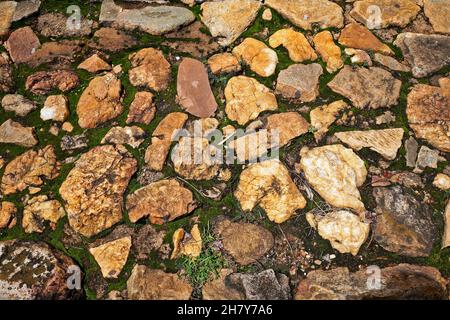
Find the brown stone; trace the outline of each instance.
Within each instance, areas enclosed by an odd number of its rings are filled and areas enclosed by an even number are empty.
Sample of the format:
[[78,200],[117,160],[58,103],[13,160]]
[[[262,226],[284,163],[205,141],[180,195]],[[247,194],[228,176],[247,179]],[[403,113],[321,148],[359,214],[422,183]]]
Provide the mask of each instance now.
[[12,91],[13,89],[14,83],[12,69],[11,65],[10,60],[7,53],[3,52],[1,53],[0,54],[0,92],[4,93],[8,93]]
[[132,244],[131,237],[122,237],[124,238],[117,239],[89,249],[89,251],[94,257],[96,261],[99,265],[104,278],[117,278],[124,266],[127,260],[130,250]]
[[165,58],[161,51],[151,48],[146,48],[130,55],[129,57],[132,67],[129,71],[130,82],[133,86],[144,87],[157,91],[161,91],[166,89],[169,83],[171,74],[170,64]]
[[49,65],[52,69],[56,70],[65,69],[71,69],[72,64],[82,51],[84,45],[82,41],[78,40],[64,40],[56,42],[47,42],[43,44],[36,51],[26,63],[31,67],[35,68],[43,64]]
[[26,202],[23,213],[22,224],[25,233],[31,233],[35,232],[40,233],[44,232],[46,220],[50,223],[50,227],[54,230],[59,219],[65,216],[65,212],[62,206],[59,201],[50,199],[45,195],[41,195],[30,199]]
[[57,12],[51,12],[43,14],[38,17],[37,22],[36,28],[39,33],[45,37],[78,37],[87,36],[91,34],[94,21],[85,18],[81,16],[78,21],[74,22],[68,18],[65,14]]
[[7,228],[11,228],[15,223],[17,209],[14,204],[14,203],[6,201],[2,201],[1,203],[0,201],[0,229]]
[[219,275],[217,279],[212,279],[203,285],[202,290],[202,294],[203,300],[243,300],[244,296],[241,292],[233,288],[228,287],[226,284],[226,277],[234,271],[231,269],[221,269]]
[[0,127],[0,143],[7,143],[14,144],[25,147],[31,147],[39,143],[35,136],[34,131],[34,127],[25,127],[21,125],[21,124],[10,119],[7,119]]
[[87,44],[91,47],[95,49],[104,50],[112,52],[118,52],[132,47],[137,44],[137,40],[132,36],[122,31],[112,28],[101,28],[95,32],[92,40]]
[[67,92],[71,90],[76,87],[79,83],[79,79],[76,73],[72,71],[64,70],[57,70],[55,71],[39,71],[29,76],[26,80],[25,86],[27,90],[34,94],[43,95],[47,94],[55,88],[63,92]]
[[395,58],[377,53],[375,53],[374,57],[374,61],[379,63],[384,66],[390,69],[390,70],[404,72],[410,72],[411,70],[409,67],[397,61]]
[[122,113],[123,107],[120,100],[121,94],[121,81],[112,72],[105,75],[96,77],[90,82],[88,86],[83,92],[78,102],[76,110],[79,119],[78,122],[81,128],[94,128],[103,123],[116,117]]
[[11,33],[8,39],[5,43],[5,47],[8,51],[13,62],[18,63],[23,63],[28,61],[39,47],[41,45],[39,40],[30,27],[26,26],[27,27],[20,28]]
[[275,51],[271,49],[262,42],[253,38],[246,38],[243,42],[234,48],[232,52],[238,59],[242,61],[246,64],[250,66],[250,69],[262,77],[268,77],[274,74],[278,61],[278,57]]
[[153,119],[155,115],[156,111],[156,107],[153,101],[153,94],[149,92],[141,91],[137,92],[132,103],[130,104],[128,116],[126,122],[127,124],[134,123],[140,123],[148,125]]
[[357,49],[368,50],[382,53],[390,55],[393,55],[393,51],[387,45],[383,43],[376,37],[365,27],[359,24],[355,23],[349,24],[342,30],[338,40],[341,45],[348,47]]
[[178,69],[177,84],[177,101],[185,111],[195,116],[202,118],[213,116],[218,106],[217,104],[209,83],[208,73],[203,63],[197,60],[189,58],[184,58],[180,64]]
[[3,1],[1,2],[0,3],[0,37],[2,37],[8,34],[13,18],[17,4],[17,2],[15,1]]
[[276,93],[281,95],[284,98],[298,103],[301,102],[310,102],[315,100],[319,94],[319,77],[323,74],[323,70],[320,64],[314,63],[310,64],[295,64],[288,67],[287,69],[280,71],[277,80]]
[[279,148],[287,144],[292,140],[308,132],[309,124],[299,113],[295,112],[283,112],[285,113],[274,114],[267,117],[267,122],[266,129],[273,133],[275,130],[279,136]]
[[441,248],[445,248],[449,246],[450,246],[450,202],[447,202],[447,203],[444,214],[444,232],[442,240],[442,244]]
[[317,56],[313,49],[306,38],[303,34],[292,29],[280,29],[273,34],[269,39],[269,44],[272,48],[276,48],[281,45],[286,48],[289,54],[290,59],[295,62],[312,61],[316,60]]
[[165,179],[150,184],[135,191],[127,197],[126,204],[130,221],[134,223],[144,217],[148,216],[151,223],[156,224],[163,224],[193,211],[196,207],[192,192],[188,189],[184,187],[175,179]]
[[37,151],[33,150],[29,150],[18,156],[6,165],[1,182],[1,191],[6,195],[25,190],[28,186],[39,186],[44,183],[43,178],[50,179],[50,180],[56,178],[59,174],[60,163],[57,161],[53,146],[49,145]]
[[448,21],[450,21],[450,0],[442,0],[438,1],[432,0],[423,0],[424,12],[427,17],[432,25],[435,32],[450,34],[450,25]]
[[218,75],[228,73],[238,72],[241,70],[241,66],[237,58],[233,54],[229,53],[221,53],[211,56],[208,60],[208,64],[213,74]]
[[96,53],[85,60],[80,64],[78,65],[78,69],[83,69],[87,71],[92,73],[96,73],[100,71],[107,71],[111,70],[111,66],[97,55]]

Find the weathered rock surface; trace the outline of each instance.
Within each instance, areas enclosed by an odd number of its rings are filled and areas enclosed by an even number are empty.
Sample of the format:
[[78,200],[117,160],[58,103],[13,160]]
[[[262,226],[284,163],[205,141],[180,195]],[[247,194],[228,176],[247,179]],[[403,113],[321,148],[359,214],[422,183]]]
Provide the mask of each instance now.
[[342,95],[350,100],[357,108],[368,108],[375,109],[383,107],[389,107],[397,104],[400,93],[401,81],[396,79],[388,72],[380,68],[374,67],[369,68],[345,66],[334,78],[328,85],[333,91]]
[[390,70],[404,72],[409,72],[411,71],[409,67],[397,61],[395,58],[377,53],[375,53],[374,56],[374,61],[390,69]]
[[92,40],[87,44],[91,47],[96,49],[109,51],[112,52],[116,52],[133,47],[137,44],[137,40],[132,36],[122,31],[112,28],[100,28],[95,32]]
[[165,58],[162,52],[156,49],[150,48],[146,48],[130,55],[129,57],[132,67],[129,71],[129,76],[130,82],[133,86],[144,87],[157,91],[161,91],[166,89],[170,80],[171,74],[170,64]]
[[319,94],[319,78],[323,73],[322,67],[316,63],[310,64],[295,64],[288,67],[287,69],[280,71],[277,80],[276,93],[281,95],[285,98],[297,102],[310,102],[315,100]]
[[0,229],[13,227],[15,225],[16,221],[17,208],[15,207],[14,203],[6,201],[2,201],[1,203],[0,201]]
[[69,270],[77,265],[71,258],[41,242],[35,242],[12,240],[0,242],[0,258],[2,262],[0,265],[0,274],[2,274],[0,281],[0,300],[56,300],[79,299],[82,295],[82,290],[78,289],[71,289],[67,284],[67,275],[74,272]]
[[203,63],[197,60],[185,57],[179,66],[177,78],[177,101],[185,111],[195,116],[202,118],[213,116],[218,106],[210,86],[207,70]]
[[20,20],[30,16],[39,11],[40,6],[42,1],[38,0],[22,0],[24,1],[17,2],[17,4],[13,17],[13,21],[20,21]]
[[87,136],[84,134],[81,134],[77,135],[66,135],[61,138],[60,146],[63,151],[69,151],[82,149],[88,147],[88,141],[89,143]]
[[190,233],[185,232],[183,228],[180,228],[175,231],[172,238],[173,240],[173,250],[171,255],[171,259],[174,259],[180,256],[184,255],[195,259],[201,254],[203,242],[201,236],[200,230],[197,223],[191,229]]
[[386,250],[407,256],[416,257],[429,256],[437,236],[437,230],[432,220],[432,210],[430,207],[409,194],[399,186],[387,188],[374,188],[373,193],[377,206],[375,210],[378,216],[374,231],[374,239]]
[[59,201],[55,200],[49,199],[47,195],[41,195],[30,199],[26,202],[23,213],[22,224],[23,229],[27,233],[34,233],[32,232],[42,233],[45,229],[45,225],[48,220],[50,227],[54,230],[59,219],[65,216],[65,212],[62,206]]
[[8,53],[3,52],[1,53],[0,54],[0,92],[7,93],[12,91],[14,84],[12,69],[10,61],[10,59],[7,54]]
[[104,278],[116,278],[118,277],[126,262],[127,261],[130,250],[132,244],[131,237],[125,237],[105,243],[99,246],[90,248],[89,251],[94,257],[96,261],[100,267],[102,274]]
[[450,19],[450,1],[446,0],[437,1],[431,0],[423,0],[424,12],[433,27],[434,31],[439,33],[443,33],[450,34],[450,26],[448,22]]
[[228,276],[227,283],[231,288],[238,288],[245,294],[245,300],[290,300],[290,293],[289,280],[287,276],[281,273],[276,273],[272,268],[261,272],[252,274],[242,273],[234,273]]
[[243,42],[234,48],[232,52],[239,60],[250,66],[250,69],[262,77],[268,77],[274,74],[278,62],[278,58],[277,53],[262,42],[253,38],[246,38]]
[[158,224],[163,224],[193,211],[196,207],[192,192],[188,189],[184,187],[175,179],[165,179],[150,184],[135,191],[127,197],[126,204],[130,221],[134,223],[144,217],[148,216],[151,223]]
[[436,87],[422,84],[418,84],[413,87],[407,98],[407,105],[406,112],[409,124],[414,131],[417,137],[425,140],[438,149],[446,152],[450,152],[450,139],[449,135],[450,127],[450,115],[449,100],[445,93],[444,88]]
[[355,256],[357,255],[360,248],[366,240],[369,234],[370,228],[370,224],[361,220],[361,218],[349,211],[343,210],[329,212],[324,216],[316,215],[309,218],[307,213],[307,219],[311,219],[313,223],[312,227],[316,229],[321,237],[327,240],[329,240],[333,248],[337,250],[341,253],[350,253]]
[[7,143],[14,144],[25,147],[31,147],[39,143],[35,137],[34,132],[34,127],[25,127],[21,125],[21,124],[10,119],[7,119],[0,127],[0,143]]
[[190,297],[193,289],[189,283],[178,275],[177,274],[167,273],[161,270],[151,269],[144,265],[136,265],[133,270],[131,275],[127,282],[128,299],[133,300],[188,300]]
[[44,64],[45,64],[55,70],[70,69],[72,64],[81,54],[84,45],[81,40],[60,40],[62,41],[48,42],[43,43],[27,61],[26,64],[32,68],[36,68]]
[[40,115],[41,119],[45,121],[48,120],[52,120],[60,122],[64,122],[68,118],[69,114],[68,102],[67,98],[63,95],[52,95],[47,97],[45,101],[44,106],[40,111]]
[[328,131],[330,125],[334,123],[340,113],[349,108],[349,105],[342,100],[338,100],[327,105],[320,106],[314,109],[310,112],[311,126],[315,129],[314,134],[316,141],[320,141],[323,137]]
[[106,75],[93,78],[87,87],[83,92],[78,102],[76,110],[79,119],[78,122],[81,128],[94,128],[103,123],[116,117],[122,113],[123,107],[120,100],[121,94],[121,81],[112,73],[107,73]]
[[241,265],[247,265],[255,262],[266,254],[274,245],[274,239],[272,234],[266,229],[257,225],[249,223],[235,223],[227,219],[218,222],[215,226],[215,230],[225,250],[233,257],[235,261]]
[[445,209],[444,216],[444,232],[442,240],[442,244],[441,248],[445,248],[449,246],[450,246],[450,206],[449,202],[448,202]]
[[76,22],[69,19],[65,14],[61,13],[53,12],[43,14],[38,17],[37,22],[36,29],[42,36],[47,37],[78,37],[87,36],[91,34],[94,22],[81,16]]
[[15,1],[2,1],[4,2],[0,2],[0,37],[2,37],[8,34],[14,15],[17,4],[17,2]]
[[350,15],[358,21],[365,24],[370,29],[378,29],[392,26],[404,28],[414,19],[421,9],[415,0],[361,0],[355,2]]
[[401,264],[381,269],[381,278],[379,282],[373,278],[379,272],[369,267],[352,273],[345,267],[334,268],[326,271],[322,270],[318,270],[309,272],[306,279],[300,281],[296,292],[295,299],[300,300],[364,300],[373,299],[406,300],[428,299],[432,300],[439,299],[448,299],[447,295],[446,282],[438,270],[432,267],[411,265],[409,264]]
[[353,149],[358,151],[366,147],[380,154],[388,160],[394,160],[396,157],[398,149],[402,146],[402,140],[404,132],[403,128],[395,128],[391,129],[358,131],[348,131],[335,133],[335,136],[341,141]]
[[41,186],[44,182],[42,178],[53,179],[59,175],[59,169],[60,165],[56,158],[53,146],[49,145],[37,151],[33,150],[29,150],[18,156],[6,165],[1,182],[1,192],[6,195],[25,190],[28,186]]
[[322,31],[314,36],[313,40],[316,49],[319,54],[327,65],[327,71],[332,73],[343,67],[344,64],[341,55],[341,51],[339,47],[335,44],[331,32],[327,31]]
[[213,74],[218,75],[226,73],[230,73],[237,72],[241,70],[240,64],[238,60],[233,54],[229,53],[220,53],[212,56],[208,59],[208,64]]
[[270,220],[277,223],[281,223],[287,220],[293,215],[297,209],[301,209],[305,207],[306,201],[292,180],[287,169],[277,160],[269,160],[260,163],[252,164],[246,169],[241,174],[239,183],[234,193],[241,206],[242,210],[246,211],[251,210],[257,205],[261,206],[266,212]]
[[54,89],[57,89],[63,92],[67,92],[73,89],[79,84],[79,80],[78,76],[75,72],[67,70],[57,70],[53,71],[39,71],[31,75],[26,79],[25,88],[34,94],[43,95],[47,94]]
[[145,162],[152,170],[161,171],[163,167],[170,149],[171,144],[173,140],[172,139],[176,134],[178,130],[182,128],[188,117],[185,113],[175,112],[169,114],[161,121],[153,132],[151,142],[147,148],[145,154]]
[[153,94],[149,92],[141,91],[137,92],[132,103],[130,104],[129,111],[126,122],[127,124],[134,123],[140,123],[148,125],[153,119],[155,115],[156,111],[156,107],[153,101]]
[[18,63],[23,63],[28,61],[40,46],[40,42],[38,38],[30,27],[26,26],[15,30],[11,34],[8,39],[5,43],[5,47],[8,51],[11,58],[13,62]]
[[4,110],[10,112],[14,112],[18,116],[24,117],[32,111],[38,107],[34,101],[29,100],[23,96],[18,94],[6,94],[2,99],[1,103]]
[[204,24],[208,27],[213,37],[217,37],[220,45],[225,46],[231,45],[247,28],[254,21],[261,6],[260,1],[250,0],[226,0],[222,1],[204,2],[201,7],[202,12],[201,19]]
[[359,24],[355,23],[351,23],[342,30],[338,40],[341,45],[352,48],[373,51],[391,55],[394,53],[387,45],[383,43],[375,36],[365,27]]
[[340,145],[326,145],[326,146],[309,149],[306,147],[300,151],[301,158],[300,167],[303,171],[307,180],[316,191],[324,198],[326,202],[335,207],[342,208],[349,208],[353,209],[357,212],[365,212],[364,204],[361,200],[360,194],[357,188],[363,184],[366,179],[367,173],[364,163],[352,150]]
[[286,48],[289,54],[290,59],[295,62],[312,61],[317,60],[317,55],[311,46],[306,38],[303,34],[292,29],[280,29],[273,34],[269,39],[269,44],[272,48],[276,48],[280,46],[280,45]]
[[78,69],[82,69],[92,73],[96,73],[100,71],[107,71],[111,70],[111,66],[96,54],[93,54],[93,55],[86,59],[80,64],[78,65]]
[[230,120],[236,121],[241,125],[247,124],[248,122],[257,118],[261,112],[277,110],[278,106],[275,95],[266,87],[253,78],[242,76],[236,76],[229,80],[225,89],[226,106],[225,110],[227,115]]
[[104,137],[101,142],[105,144],[127,144],[134,148],[137,148],[143,142],[147,135],[144,130],[137,126],[125,127],[121,127],[117,126],[110,129]]
[[189,10],[183,7],[175,6],[167,6],[163,5],[159,6],[146,6],[139,8],[124,8],[114,3],[114,0],[103,0],[100,13],[99,20],[101,22],[110,22],[114,25],[128,30],[139,29],[153,35],[160,35],[174,30],[195,20],[194,14]]
[[285,113],[274,114],[267,117],[267,123],[266,128],[269,132],[273,133],[276,131],[278,135],[278,146],[281,147],[289,143],[293,139],[307,133],[309,128],[309,124],[299,113],[295,112],[283,112]]
[[438,162],[441,161],[445,161],[445,158],[441,156],[440,155],[438,150],[428,148],[427,146],[421,146],[417,156],[417,160],[415,165],[414,172],[418,173],[422,173],[426,168],[431,168],[436,169],[438,166]]
[[442,173],[438,173],[434,179],[433,181],[433,185],[438,188],[442,190],[449,190],[450,188],[450,177],[447,175]]
[[344,23],[343,10],[339,5],[333,2],[326,0],[311,1],[307,0],[267,0],[265,4],[280,13],[285,18],[291,21],[296,26],[306,30],[313,30],[313,25],[317,25],[322,29],[331,27],[342,28]]
[[400,48],[403,54],[405,60],[411,68],[414,77],[420,78],[428,76],[438,71],[444,67],[450,65],[450,57],[448,53],[450,50],[450,36],[440,35],[428,35],[408,32],[399,34],[395,40],[394,44]]
[[71,170],[66,179],[61,186],[59,190],[61,196],[65,202],[65,208],[67,212],[70,224],[73,229],[84,236],[89,237],[109,228],[122,219],[122,198],[129,181],[136,170],[137,162],[123,146],[119,145],[114,146],[109,145],[95,147],[82,155],[75,163],[75,167]]
[[203,300],[244,300],[244,294],[238,290],[231,288],[227,286],[227,276],[231,274],[234,271],[231,269],[221,269],[218,279],[213,279],[207,282],[202,288],[202,294]]

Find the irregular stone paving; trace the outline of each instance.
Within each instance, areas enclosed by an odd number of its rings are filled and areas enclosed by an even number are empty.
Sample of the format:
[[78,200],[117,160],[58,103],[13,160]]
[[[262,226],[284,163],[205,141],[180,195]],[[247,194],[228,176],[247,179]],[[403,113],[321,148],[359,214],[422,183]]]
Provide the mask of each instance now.
[[[0,1],[0,299],[216,300],[319,299],[449,299],[450,199],[450,0],[180,0],[113,0],[75,1],[82,11],[78,20],[60,0]],[[68,278],[75,270],[81,276],[68,284]],[[379,283],[370,276],[379,274]]]

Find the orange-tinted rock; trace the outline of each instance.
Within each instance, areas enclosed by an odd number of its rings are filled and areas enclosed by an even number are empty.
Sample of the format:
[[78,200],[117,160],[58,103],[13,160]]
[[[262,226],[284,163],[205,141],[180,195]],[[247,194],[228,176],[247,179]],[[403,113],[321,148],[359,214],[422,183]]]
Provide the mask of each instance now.
[[309,60],[313,61],[317,59],[317,56],[313,49],[306,38],[303,34],[292,29],[280,29],[273,34],[269,39],[269,43],[272,48],[276,48],[281,45],[287,49],[289,54],[290,59],[295,62],[301,62]]
[[165,58],[161,51],[151,48],[146,48],[130,55],[129,57],[132,67],[129,71],[129,76],[130,82],[133,86],[144,87],[157,91],[161,91],[166,89],[169,83],[171,74],[170,64]]
[[111,70],[111,66],[102,59],[96,54],[95,54],[85,60],[79,65],[78,64],[78,69],[83,69],[89,72],[94,73],[101,71],[106,71]]
[[227,73],[237,72],[241,70],[240,64],[237,58],[233,54],[229,53],[220,53],[215,55],[214,55],[208,59],[208,64],[210,68],[212,73],[216,75],[220,74]]
[[127,124],[134,123],[140,123],[148,125],[153,119],[155,115],[156,111],[156,107],[153,101],[153,94],[149,92],[141,91],[142,92],[137,92],[135,96],[133,101],[130,106],[128,116],[126,122]]
[[27,26],[16,30],[12,32],[5,44],[5,46],[9,53],[12,60],[16,63],[23,63],[28,61],[39,47],[40,46],[40,42],[38,38],[30,27]]
[[334,72],[343,67],[344,64],[341,55],[341,50],[334,42],[332,34],[328,31],[322,31],[314,36],[313,40],[317,51],[327,65],[327,71],[331,73]]
[[137,44],[137,40],[132,36],[122,31],[112,28],[101,28],[95,32],[92,40],[87,44],[91,47],[96,49],[109,51],[112,52],[116,52],[133,47]]
[[78,76],[75,72],[66,70],[56,70],[54,71],[40,71],[33,74],[28,77],[25,84],[25,88],[35,94],[43,95],[48,93],[54,89],[57,89],[63,92],[66,92],[71,90],[77,86],[79,82]]
[[352,48],[365,50],[369,50],[386,54],[391,55],[394,53],[387,45],[383,43],[375,36],[365,27],[359,24],[355,23],[351,23],[342,30],[338,41],[342,45]]

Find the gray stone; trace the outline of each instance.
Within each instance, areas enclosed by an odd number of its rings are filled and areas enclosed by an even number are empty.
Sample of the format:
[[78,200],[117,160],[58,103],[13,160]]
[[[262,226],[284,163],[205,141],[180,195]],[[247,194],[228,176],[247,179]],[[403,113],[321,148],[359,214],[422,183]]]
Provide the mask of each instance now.
[[446,161],[445,157],[441,157],[438,150],[431,149],[426,146],[422,146],[419,151],[417,158],[417,161],[415,167],[414,172],[419,173],[420,173],[427,168],[431,168],[436,169],[439,161]]
[[13,21],[18,21],[22,19],[30,16],[35,13],[39,10],[41,4],[41,0],[25,0],[27,1],[22,1],[18,2],[13,16]]
[[406,165],[409,167],[415,167],[418,152],[418,148],[419,146],[416,140],[413,137],[409,137],[405,142],[406,156]]
[[64,151],[70,151],[84,148],[88,146],[88,139],[84,134],[80,134],[80,135],[69,136],[67,135],[62,137],[61,140],[61,149]]

